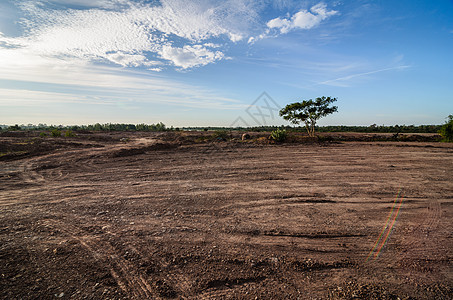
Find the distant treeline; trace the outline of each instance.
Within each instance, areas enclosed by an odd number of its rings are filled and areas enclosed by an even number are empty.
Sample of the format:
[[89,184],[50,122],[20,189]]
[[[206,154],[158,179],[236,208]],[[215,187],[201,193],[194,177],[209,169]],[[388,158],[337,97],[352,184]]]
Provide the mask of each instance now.
[[[0,125],[0,130],[7,131],[33,130],[50,131],[56,129],[61,130],[84,131],[177,131],[181,130],[186,131],[213,131],[218,130],[241,131],[269,132],[278,129],[285,129],[289,131],[300,132],[306,132],[305,127],[277,126],[240,127],[231,128],[225,127],[197,127],[167,128],[165,124],[160,122],[155,124],[126,124],[110,123],[102,124],[98,123],[91,125],[75,125],[71,126],[39,124],[37,125],[30,124],[26,125],[15,125],[11,126],[5,125]],[[374,124],[369,126],[345,126],[341,125],[333,126],[316,126],[316,132],[349,132],[372,133],[438,133],[443,125],[422,125],[418,126],[412,125],[407,125],[381,126]]]
[[[443,125],[422,125],[418,126],[412,125],[379,126],[374,124],[370,126],[345,126],[341,125],[331,126],[315,126],[316,132],[348,132],[371,133],[438,133],[442,126]],[[230,128],[222,127],[184,127],[180,130],[196,131],[205,130],[205,131],[222,130],[245,131],[268,132],[278,129],[286,129],[287,131],[298,132],[306,132],[305,127],[301,126],[300,127],[282,126],[261,126],[257,127],[247,127],[249,128],[241,127]]]
[[167,129],[165,125],[161,122],[156,124],[122,124],[110,123],[102,124],[98,123],[91,125],[73,125],[69,126],[57,125],[51,125],[41,124],[35,125],[31,124],[25,125],[16,125],[10,126],[4,125],[0,125],[0,130],[18,131],[23,130],[31,130],[50,131],[56,129],[61,130],[84,131],[162,131],[173,130],[173,128]]
[[442,125],[422,125],[418,126],[412,125],[405,125],[383,126],[372,125],[370,126],[325,126],[315,128],[319,132],[350,132],[373,133],[437,133],[441,129]]

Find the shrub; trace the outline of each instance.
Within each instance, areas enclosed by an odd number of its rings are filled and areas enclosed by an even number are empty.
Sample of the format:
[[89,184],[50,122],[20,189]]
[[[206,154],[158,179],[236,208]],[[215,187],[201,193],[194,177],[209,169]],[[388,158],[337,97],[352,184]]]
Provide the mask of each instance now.
[[271,139],[277,142],[282,142],[286,141],[288,135],[286,130],[282,129],[278,129],[274,131],[273,130],[270,136],[270,140]]
[[212,135],[212,136],[214,139],[223,140],[227,140],[229,136],[228,132],[225,130],[216,130]]
[[67,130],[65,133],[65,137],[75,137],[76,136],[71,130]]
[[51,135],[54,137],[60,137],[61,135],[61,131],[57,129],[53,129],[51,132]]
[[449,142],[453,142],[453,115],[449,115],[448,117],[448,121],[443,125],[439,131],[439,134],[442,136],[443,140],[444,141]]
[[331,142],[333,141],[333,137],[329,136],[325,136],[317,135],[316,137],[318,142],[322,143],[325,142]]
[[42,132],[38,135],[41,137],[45,137],[48,135],[44,132]]

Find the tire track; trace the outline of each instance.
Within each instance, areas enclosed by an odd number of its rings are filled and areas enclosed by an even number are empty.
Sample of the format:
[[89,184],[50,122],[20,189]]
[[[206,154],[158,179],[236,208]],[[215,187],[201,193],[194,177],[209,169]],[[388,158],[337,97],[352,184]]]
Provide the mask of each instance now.
[[406,240],[403,245],[406,255],[412,256],[416,256],[420,252],[426,252],[425,249],[424,244],[429,241],[433,241],[431,237],[436,235],[436,230],[439,226],[440,221],[442,213],[441,210],[441,204],[437,201],[430,201],[427,207],[424,211],[416,220],[424,220],[413,229],[406,238]]
[[24,182],[30,184],[41,183],[45,182],[45,180],[43,176],[37,172],[36,167],[36,161],[38,160],[30,160],[23,163],[19,166],[20,176]]
[[439,247],[440,241],[443,237],[442,228],[440,224],[442,215],[442,210],[440,202],[435,200],[429,202],[427,207],[423,210],[422,214],[416,217],[417,220],[423,220],[413,230],[403,237],[404,239],[401,245],[400,258],[398,264],[407,270],[411,273],[420,271],[425,272],[433,269],[433,262],[441,263],[438,258],[446,256],[445,249]]
[[127,260],[122,257],[120,253],[108,242],[94,236],[90,235],[82,229],[74,225],[55,220],[46,220],[45,225],[56,229],[67,235],[71,238],[78,241],[95,259],[107,267],[120,288],[133,299],[161,299],[158,292],[150,284],[144,274],[143,274]]
[[103,161],[104,158],[116,151],[132,149],[137,146],[142,147],[147,147],[159,141],[155,139],[140,138],[132,141],[127,144],[119,143],[96,148],[70,149],[48,154],[35,158],[30,159],[19,165],[18,170],[23,181],[30,184],[37,183],[42,183],[49,180],[60,181],[67,179],[71,173],[78,173],[86,175],[94,171],[99,172],[99,168],[96,164]]

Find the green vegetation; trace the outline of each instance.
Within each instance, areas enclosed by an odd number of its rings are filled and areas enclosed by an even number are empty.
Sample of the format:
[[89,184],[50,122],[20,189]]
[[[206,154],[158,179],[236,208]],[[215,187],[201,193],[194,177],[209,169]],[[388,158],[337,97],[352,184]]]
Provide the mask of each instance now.
[[282,129],[278,129],[271,132],[270,139],[275,141],[278,142],[282,142],[286,141],[288,135],[286,130]]
[[21,128],[17,123],[16,125],[10,126],[8,128],[9,131],[16,131],[21,130]]
[[79,128],[83,130],[96,131],[167,131],[166,127],[161,121],[160,123],[148,125],[146,124],[136,124],[138,125],[130,124],[112,124],[114,123],[101,124],[97,123],[93,125],[83,126],[76,128],[70,128],[74,130],[79,130]]
[[31,124],[25,125],[13,125],[15,126],[0,125],[0,129],[6,129],[9,131],[32,130],[51,131],[55,129],[62,131],[63,130],[69,130],[74,132],[81,131],[161,131],[174,130],[172,129],[167,129],[165,125],[161,122],[154,124],[147,125],[149,124],[118,124],[110,123],[102,124],[98,123],[91,125],[85,125],[77,126],[79,125],[68,126],[58,125],[58,126],[42,124],[35,125]]
[[286,120],[294,124],[299,124],[304,122],[307,131],[310,137],[314,137],[315,135],[316,122],[321,118],[337,111],[338,107],[336,106],[328,106],[337,100],[336,98],[324,97],[325,96],[316,98],[314,101],[312,99],[308,100],[304,100],[300,102],[289,104],[284,108],[280,110],[279,114]]
[[42,132],[38,135],[41,137],[45,137],[48,135],[44,132]]
[[23,155],[29,153],[26,151],[13,151],[11,152],[0,152],[0,158],[4,157],[5,156],[18,156]]
[[316,127],[316,131],[321,132],[347,132],[370,133],[437,133],[443,125],[422,125],[418,126],[412,125],[403,125],[385,126],[383,125],[379,126],[374,124],[369,126],[344,126],[340,125],[336,126],[328,126]]
[[[0,125],[0,128],[4,131],[49,131],[56,129],[61,131],[70,130],[76,133],[79,131],[169,131],[177,129],[168,128],[162,123],[148,125],[144,124],[135,125],[129,124],[112,124],[101,124],[74,126],[50,125],[43,124],[35,125],[30,124],[26,125],[16,125],[12,126],[4,125]],[[369,126],[346,126],[342,125],[326,126],[315,126],[315,131],[320,132],[346,132],[369,133],[438,133],[444,125],[397,125],[389,126],[373,124]],[[306,131],[305,126],[267,126],[243,127],[184,127],[178,128],[182,131],[238,131],[261,132],[271,132],[278,129],[285,129],[289,132],[297,132]]]
[[214,139],[223,140],[227,140],[229,138],[229,134],[228,131],[224,130],[216,130],[212,135],[212,136]]
[[[437,133],[441,129],[442,125],[422,125],[418,126],[412,125],[399,125],[389,126],[373,124],[369,126],[346,126],[342,125],[328,126],[315,126],[315,131],[320,132],[347,132],[370,133]],[[184,127],[180,129],[183,131],[210,131],[219,130],[238,131],[261,132],[270,132],[280,128],[286,129],[289,132],[297,132],[306,131],[305,127],[279,126],[257,126],[255,127],[207,127],[209,128],[201,127]]]
[[65,137],[75,137],[76,136],[74,132],[71,130],[67,130],[65,133]]
[[61,131],[57,129],[53,129],[51,132],[52,137],[60,137],[61,135]]
[[453,115],[450,115],[446,118],[448,119],[444,125],[443,125],[439,131],[439,134],[442,136],[443,140],[444,141],[449,142],[453,142]]

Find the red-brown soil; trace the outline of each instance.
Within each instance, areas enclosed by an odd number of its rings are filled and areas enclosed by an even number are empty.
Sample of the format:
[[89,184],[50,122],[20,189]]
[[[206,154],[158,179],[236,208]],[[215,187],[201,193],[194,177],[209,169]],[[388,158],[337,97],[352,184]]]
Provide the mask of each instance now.
[[[195,133],[86,134],[73,138],[36,138],[24,136],[0,137],[0,143],[5,151],[0,161],[0,299],[160,299],[165,298],[200,299],[453,299],[453,145],[433,142],[313,142],[271,145],[254,135],[252,141],[213,141]],[[394,226],[378,256],[368,257],[386,224]],[[402,201],[397,220],[393,221],[398,205]]]

